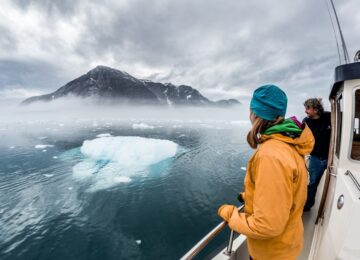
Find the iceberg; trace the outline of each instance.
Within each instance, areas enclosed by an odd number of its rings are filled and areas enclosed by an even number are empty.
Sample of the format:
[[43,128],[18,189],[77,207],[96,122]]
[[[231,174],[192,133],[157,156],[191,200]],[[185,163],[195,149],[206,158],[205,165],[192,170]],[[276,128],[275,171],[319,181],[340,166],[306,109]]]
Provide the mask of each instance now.
[[172,141],[147,138],[132,136],[104,136],[91,140],[85,140],[80,149],[84,159],[73,167],[73,173],[75,178],[81,180],[86,180],[90,181],[90,186],[89,191],[95,191],[112,187],[120,183],[130,182],[135,175],[145,175],[149,172],[148,170],[151,166],[166,160],[175,156],[178,149],[178,145]]
[[54,147],[54,145],[42,144],[37,144],[39,145],[35,145],[34,148],[38,149],[42,149],[50,147]]
[[133,124],[132,127],[134,129],[154,129],[155,127],[144,123],[140,123],[138,124]]

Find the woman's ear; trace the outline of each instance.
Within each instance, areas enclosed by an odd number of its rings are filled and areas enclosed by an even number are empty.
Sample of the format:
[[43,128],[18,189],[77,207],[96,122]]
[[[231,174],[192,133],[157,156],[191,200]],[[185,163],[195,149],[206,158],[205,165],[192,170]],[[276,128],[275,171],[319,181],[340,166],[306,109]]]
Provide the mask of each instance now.
[[258,118],[255,113],[250,110],[250,116],[249,116],[251,123],[255,123],[253,122]]

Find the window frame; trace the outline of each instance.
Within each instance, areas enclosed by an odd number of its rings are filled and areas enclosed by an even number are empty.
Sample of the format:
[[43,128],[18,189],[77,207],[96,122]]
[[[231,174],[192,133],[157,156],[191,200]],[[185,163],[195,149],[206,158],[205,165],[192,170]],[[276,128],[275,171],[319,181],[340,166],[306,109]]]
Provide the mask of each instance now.
[[[354,132],[356,109],[356,92],[359,91],[360,91],[360,85],[358,85],[354,87],[352,93],[352,102],[351,121],[351,126],[350,143],[348,155],[348,159],[352,162],[360,164],[360,158],[358,159],[356,159],[352,158],[352,153],[354,138]],[[360,116],[359,118],[359,127],[360,125]],[[360,97],[360,92],[359,94],[359,99]],[[360,111],[360,106],[359,109]]]
[[[343,111],[343,103],[344,97],[343,88],[341,88],[338,92],[335,99],[335,119],[336,117],[335,129],[332,129],[333,132],[334,130],[336,134],[335,139],[335,149],[334,153],[336,158],[340,159],[341,145],[342,138],[342,134],[343,116],[344,118]],[[340,121],[339,119],[339,115],[341,115]]]

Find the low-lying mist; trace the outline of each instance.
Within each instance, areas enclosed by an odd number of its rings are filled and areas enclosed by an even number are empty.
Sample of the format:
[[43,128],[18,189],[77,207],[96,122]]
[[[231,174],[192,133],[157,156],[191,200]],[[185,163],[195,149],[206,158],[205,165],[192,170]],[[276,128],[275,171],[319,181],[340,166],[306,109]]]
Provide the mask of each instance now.
[[0,122],[5,123],[29,121],[60,121],[71,122],[75,120],[122,120],[127,121],[131,120],[148,121],[174,122],[179,121],[192,122],[197,121],[201,122],[230,121],[239,121],[248,120],[249,112],[248,106],[242,105],[227,108],[207,107],[171,106],[156,106],[134,105],[101,104],[85,99],[74,99],[67,100],[55,100],[51,102],[38,102],[27,105],[0,105]]

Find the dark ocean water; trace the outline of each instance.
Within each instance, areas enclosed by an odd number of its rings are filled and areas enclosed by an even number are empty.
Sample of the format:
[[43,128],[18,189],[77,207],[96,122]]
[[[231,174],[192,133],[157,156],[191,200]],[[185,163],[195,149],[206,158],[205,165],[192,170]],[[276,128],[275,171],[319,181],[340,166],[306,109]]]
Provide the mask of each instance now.
[[[168,123],[152,122],[134,127],[134,122],[126,123],[118,121],[102,120],[62,123],[45,121],[41,122],[3,124],[0,129],[0,259],[78,259],[178,259],[214,227],[221,221],[216,212],[220,204],[227,203],[237,204],[236,194],[243,189],[243,180],[246,164],[251,152],[244,139],[250,125],[243,122],[193,122],[189,123],[177,122]],[[107,188],[89,189],[89,181],[74,178],[73,167],[84,159],[80,151],[83,141],[95,139],[96,135],[106,133],[115,136],[132,136],[168,140],[178,144],[178,150],[175,156],[154,165],[149,165],[145,171],[131,177],[131,181],[118,183]],[[223,232],[198,258],[204,258],[214,250],[227,242],[228,232]]]

